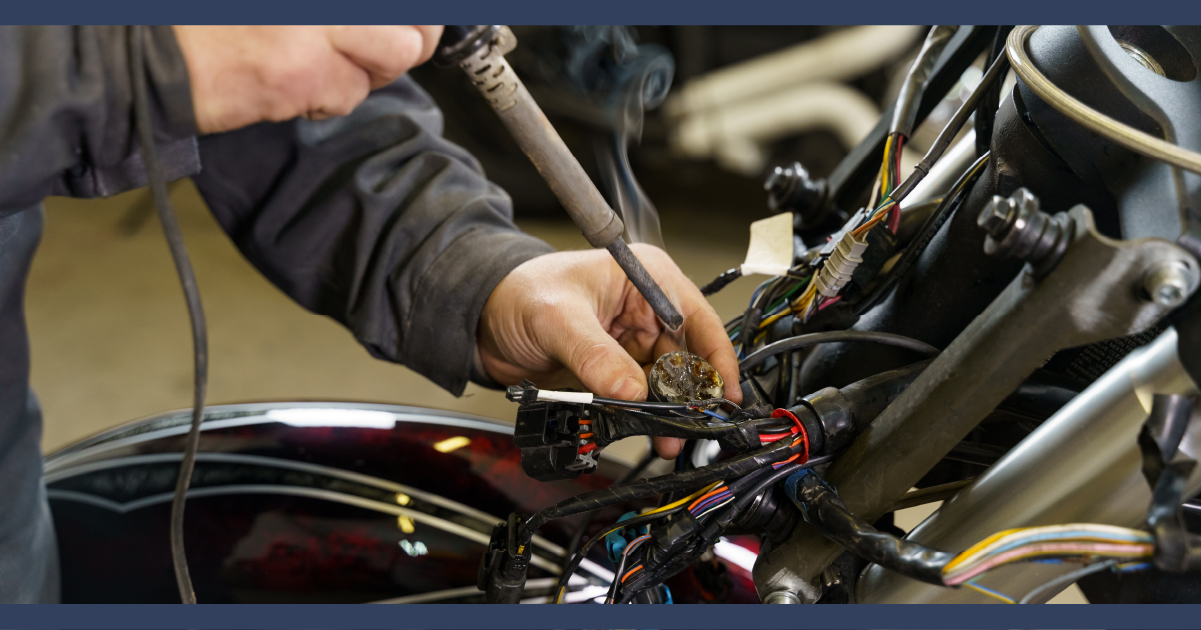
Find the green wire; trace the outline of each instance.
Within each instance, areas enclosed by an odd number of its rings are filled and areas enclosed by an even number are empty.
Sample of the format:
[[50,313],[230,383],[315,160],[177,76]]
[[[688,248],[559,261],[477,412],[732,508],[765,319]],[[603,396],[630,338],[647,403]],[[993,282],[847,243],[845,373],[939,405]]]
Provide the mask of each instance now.
[[771,308],[767,309],[768,313],[775,311],[779,306],[785,302],[803,286],[805,287],[807,278],[802,279],[773,304]]

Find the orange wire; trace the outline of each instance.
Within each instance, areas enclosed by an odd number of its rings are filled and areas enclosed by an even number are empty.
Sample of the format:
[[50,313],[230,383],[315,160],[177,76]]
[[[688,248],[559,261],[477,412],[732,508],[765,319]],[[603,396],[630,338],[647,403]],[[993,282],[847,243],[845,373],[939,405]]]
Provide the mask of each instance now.
[[696,506],[708,498],[718,494],[727,490],[727,487],[724,485],[706,494],[699,498],[690,505],[688,509],[690,511]]
[[643,565],[638,565],[625,574],[622,578],[622,583],[631,575],[637,571],[643,568]]

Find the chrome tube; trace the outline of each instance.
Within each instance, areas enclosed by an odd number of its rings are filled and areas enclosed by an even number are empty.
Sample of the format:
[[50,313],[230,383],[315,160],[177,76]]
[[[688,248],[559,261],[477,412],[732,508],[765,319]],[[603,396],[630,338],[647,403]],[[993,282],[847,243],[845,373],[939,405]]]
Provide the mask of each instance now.
[[959,178],[976,161],[976,135],[974,129],[969,129],[960,140],[956,143],[932,166],[929,174],[915,186],[900,204],[903,212],[911,207],[945,195]]
[[[1176,330],[1169,328],[1151,343],[1129,354],[973,482],[912,531],[907,538],[944,550],[960,551],[996,532],[1010,528],[1080,522],[1136,527],[1143,521],[1152,494],[1141,472],[1141,455],[1135,440],[1150,411],[1154,394],[1198,394],[1198,388],[1178,360]],[[983,603],[996,601],[969,589],[952,589],[921,583],[874,565],[864,571],[858,584],[859,603]],[[1002,567],[979,578],[981,584],[1018,600],[1036,587],[1072,570],[1071,565],[1025,563]],[[1192,422],[1180,448],[1193,458],[1201,454],[1201,423]],[[1190,478],[1187,493],[1201,491],[1201,469]]]

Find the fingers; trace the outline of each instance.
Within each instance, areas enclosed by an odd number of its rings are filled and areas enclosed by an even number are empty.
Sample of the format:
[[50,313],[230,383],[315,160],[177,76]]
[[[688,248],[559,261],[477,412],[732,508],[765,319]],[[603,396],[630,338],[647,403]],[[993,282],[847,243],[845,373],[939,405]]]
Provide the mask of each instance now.
[[597,395],[628,400],[644,400],[647,393],[645,376],[640,366],[602,326],[593,310],[588,307],[587,301],[568,297],[551,308],[541,309],[531,325],[531,329],[542,341],[547,353],[574,374],[585,388]]
[[371,90],[391,83],[413,67],[427,61],[433,52],[441,33],[442,26],[409,26],[375,25],[371,26],[330,26],[330,40],[332,47],[369,75]]
[[198,130],[203,134],[227,131],[259,122],[289,120],[301,115],[314,120],[349,114],[375,89],[391,82],[432,55],[441,32],[441,26],[173,26],[173,30],[187,66]]
[[680,438],[660,437],[653,437],[652,441],[654,449],[661,458],[669,460],[674,459],[678,456],[682,449],[684,441]]
[[[725,383],[725,397],[737,404],[742,400],[739,378],[740,373],[737,358],[723,323],[713,308],[701,294],[698,288],[688,279],[662,250],[648,246],[634,245],[634,249],[644,265],[669,296],[673,297],[685,318],[684,329],[684,339],[690,351],[710,362],[719,373]],[[660,345],[671,344],[671,340],[663,339]]]

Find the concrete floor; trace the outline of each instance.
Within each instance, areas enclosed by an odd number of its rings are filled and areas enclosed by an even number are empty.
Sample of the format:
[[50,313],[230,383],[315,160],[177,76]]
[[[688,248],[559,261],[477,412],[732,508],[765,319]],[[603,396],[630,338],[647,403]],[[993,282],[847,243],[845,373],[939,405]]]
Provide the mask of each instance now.
[[[132,232],[125,226],[132,207],[145,202],[144,190],[104,200],[49,199],[46,204],[46,231],[29,279],[26,304],[33,356],[32,381],[45,413],[44,452],[51,452],[89,435],[138,418],[191,405],[192,371],[190,332],[181,292],[157,221],[151,217]],[[189,181],[172,193],[204,300],[210,343],[209,404],[281,400],[345,400],[417,405],[475,414],[510,421],[516,408],[499,393],[472,385],[457,399],[407,368],[373,359],[335,321],[303,311],[243,259],[212,218]],[[743,261],[750,222],[760,215],[730,213],[698,217],[687,210],[665,208],[662,222],[667,248],[687,275],[700,285]],[[576,228],[565,221],[521,221],[521,227],[562,250],[588,247]],[[759,279],[744,277],[711,299],[723,320],[740,313]],[[898,513],[898,525],[908,530],[935,509],[933,504]],[[610,452],[625,459],[635,459],[646,446],[639,440]],[[1051,603],[1085,603],[1074,586]]]

